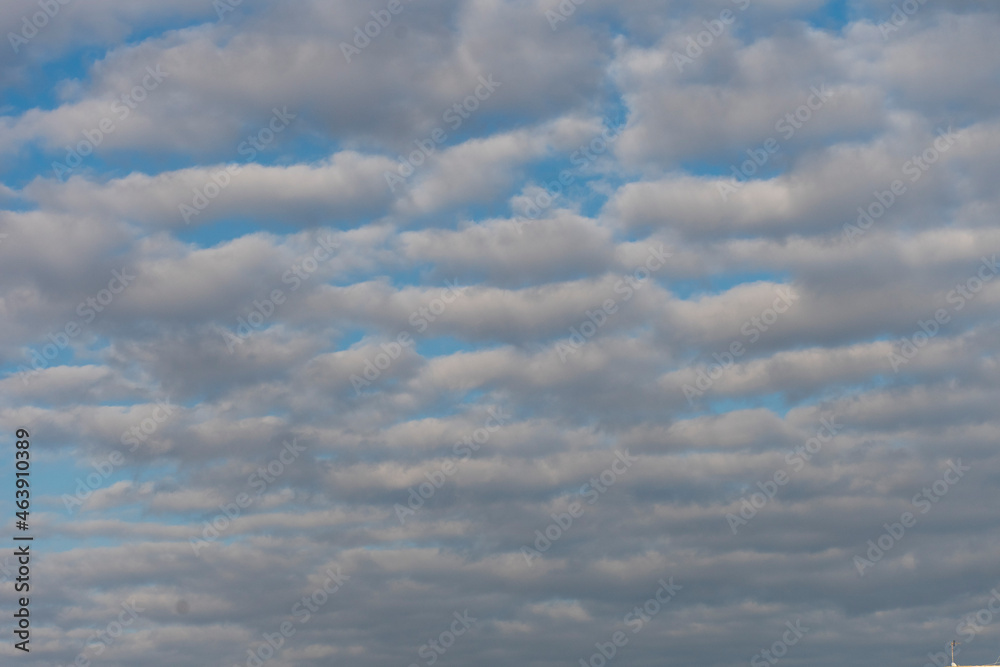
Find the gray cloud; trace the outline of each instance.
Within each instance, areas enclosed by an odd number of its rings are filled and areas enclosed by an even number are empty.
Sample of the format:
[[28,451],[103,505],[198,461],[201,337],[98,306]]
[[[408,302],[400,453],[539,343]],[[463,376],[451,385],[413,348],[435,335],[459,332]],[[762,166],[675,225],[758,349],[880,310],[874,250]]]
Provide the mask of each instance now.
[[[559,2],[450,1],[431,5],[380,0],[284,5],[246,0],[220,17],[212,3],[66,5],[22,52],[4,51],[0,124],[0,313],[0,424],[32,431],[37,545],[30,666],[70,665],[79,654],[107,666],[253,665],[252,654],[277,667],[408,665],[596,665],[617,631],[626,638],[608,664],[770,664],[763,651],[788,651],[775,664],[928,663],[955,638],[964,664],[991,664],[1000,628],[988,605],[1000,578],[993,556],[997,457],[997,216],[996,10],[978,3],[926,4],[888,35],[892,2],[848,2],[845,24],[817,1],[689,2],[585,0],[552,25]],[[51,168],[153,66],[170,74],[69,176],[60,179]],[[502,83],[394,190],[385,179],[489,74]],[[674,56],[726,8],[739,17],[682,69]],[[266,126],[276,107],[296,117],[252,156],[239,145]],[[392,19],[348,62],[341,44],[386,14]],[[25,1],[0,9],[4,35],[39,5]],[[218,191],[186,224],[180,206],[205,193],[215,174]],[[622,132],[588,158],[580,151],[618,121]],[[94,642],[128,608],[137,610],[125,633]],[[652,604],[664,580],[681,586],[669,602]],[[948,127],[955,141],[925,154]],[[241,165],[223,186],[219,171]]]

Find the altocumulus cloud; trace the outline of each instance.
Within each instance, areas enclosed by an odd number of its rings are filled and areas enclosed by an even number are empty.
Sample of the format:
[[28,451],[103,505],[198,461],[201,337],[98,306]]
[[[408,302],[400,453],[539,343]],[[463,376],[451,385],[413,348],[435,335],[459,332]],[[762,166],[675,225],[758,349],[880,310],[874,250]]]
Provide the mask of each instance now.
[[[4,461],[13,461],[17,428],[32,433],[34,527],[31,653],[0,647],[25,665],[69,665],[82,656],[108,667],[238,665],[563,665],[936,664],[955,638],[964,664],[989,664],[1000,652],[1000,627],[990,613],[996,593],[1000,281],[994,280],[998,229],[1000,11],[990,3],[881,3],[510,1],[386,2],[44,2],[21,0],[0,7],[5,48],[0,56],[0,340]],[[140,610],[121,633],[115,625],[124,605]]]

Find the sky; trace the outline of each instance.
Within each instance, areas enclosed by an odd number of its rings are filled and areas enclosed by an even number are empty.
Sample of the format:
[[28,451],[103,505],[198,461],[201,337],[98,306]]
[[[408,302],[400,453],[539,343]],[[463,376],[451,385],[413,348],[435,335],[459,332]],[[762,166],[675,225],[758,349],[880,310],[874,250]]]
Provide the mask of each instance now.
[[[1000,227],[1000,9],[975,1],[665,0],[174,0],[9,0],[0,6],[0,502],[9,531],[0,550],[0,662],[33,667],[433,667],[949,665],[952,640],[959,665],[988,665],[1000,656],[1000,562],[997,558],[1000,414]],[[30,444],[29,529],[15,529],[15,460],[21,428]],[[16,592],[15,536],[31,535],[30,592]],[[14,612],[30,609],[30,643],[17,649]]]

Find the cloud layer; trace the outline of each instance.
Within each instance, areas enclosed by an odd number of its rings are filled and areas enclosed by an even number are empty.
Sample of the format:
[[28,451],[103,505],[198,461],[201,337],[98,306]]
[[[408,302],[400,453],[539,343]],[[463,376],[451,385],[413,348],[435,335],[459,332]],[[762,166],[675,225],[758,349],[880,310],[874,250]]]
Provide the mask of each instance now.
[[[4,433],[31,431],[35,477],[31,655],[0,646],[26,665],[102,664],[111,667],[482,665],[757,665],[927,664],[958,639],[962,664],[991,664],[998,653],[996,523],[1000,299],[997,89],[999,12],[984,3],[721,1],[499,0],[299,2],[62,3],[14,2],[0,10],[3,104],[0,108],[0,418]],[[13,558],[0,559],[4,608],[14,608]]]

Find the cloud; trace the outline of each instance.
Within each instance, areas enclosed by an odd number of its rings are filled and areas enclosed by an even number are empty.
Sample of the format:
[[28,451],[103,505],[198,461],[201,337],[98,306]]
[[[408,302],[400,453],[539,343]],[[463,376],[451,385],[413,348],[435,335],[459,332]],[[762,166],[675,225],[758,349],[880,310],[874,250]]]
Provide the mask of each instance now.
[[[570,664],[759,663],[767,651],[788,664],[933,663],[956,638],[964,664],[985,664],[1000,629],[988,605],[996,585],[997,376],[998,128],[994,67],[997,11],[980,3],[924,4],[887,34],[893,3],[745,2],[496,0],[303,2],[179,3],[163,8],[110,0],[62,7],[21,50],[4,50],[0,123],[0,425],[30,432],[37,592],[31,591],[32,665],[71,664],[80,656],[114,666],[289,665]],[[42,5],[17,1],[0,9],[5,37]],[[127,607],[137,612],[127,632],[96,641]],[[681,586],[666,604],[656,596],[666,581]],[[0,579],[15,572],[13,558],[0,556]]]

